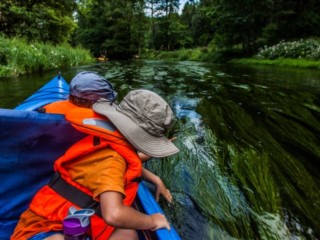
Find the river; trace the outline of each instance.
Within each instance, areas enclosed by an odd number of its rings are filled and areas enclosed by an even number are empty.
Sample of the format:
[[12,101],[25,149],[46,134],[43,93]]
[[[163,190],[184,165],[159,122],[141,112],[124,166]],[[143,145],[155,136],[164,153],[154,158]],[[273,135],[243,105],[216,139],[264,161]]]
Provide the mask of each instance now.
[[[162,198],[159,202],[183,239],[320,239],[320,87],[320,71],[291,68],[258,66],[220,65],[190,62],[140,61],[98,63],[88,66],[75,67],[62,70],[63,77],[68,81],[78,72],[84,70],[95,71],[106,77],[118,91],[120,100],[131,89],[143,88],[153,90],[168,100],[177,117],[171,133],[177,137],[176,143],[181,150],[179,154],[162,160],[154,159],[145,165],[160,176],[171,190],[175,201],[173,205],[167,205]],[[57,74],[57,70],[45,73],[13,78],[0,79],[0,108],[12,108]]]

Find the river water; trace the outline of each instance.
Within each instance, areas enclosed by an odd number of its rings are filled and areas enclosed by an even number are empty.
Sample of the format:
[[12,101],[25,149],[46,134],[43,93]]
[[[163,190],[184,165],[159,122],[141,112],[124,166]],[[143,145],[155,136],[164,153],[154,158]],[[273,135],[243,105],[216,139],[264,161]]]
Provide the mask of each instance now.
[[[167,205],[162,198],[160,204],[183,239],[320,239],[320,71],[277,67],[218,65],[189,62],[141,61],[109,62],[64,69],[61,73],[68,82],[77,72],[85,70],[95,71],[108,78],[118,92],[120,100],[130,90],[140,88],[153,90],[168,100],[177,117],[171,133],[177,137],[176,143],[181,150],[179,154],[162,160],[155,159],[148,162],[146,166],[160,176],[171,190],[175,201],[173,205]],[[32,75],[7,79],[0,79],[0,108],[12,108],[57,74],[56,70],[39,75]]]

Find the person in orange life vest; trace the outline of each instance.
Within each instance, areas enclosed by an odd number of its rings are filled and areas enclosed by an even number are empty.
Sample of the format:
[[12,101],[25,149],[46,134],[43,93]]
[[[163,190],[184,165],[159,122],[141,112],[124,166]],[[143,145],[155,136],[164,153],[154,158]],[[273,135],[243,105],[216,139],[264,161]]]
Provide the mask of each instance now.
[[[108,117],[139,154],[142,162],[147,160],[152,156],[158,157],[169,156],[179,151],[168,139],[162,135],[170,123],[172,118],[172,111],[165,101],[155,93],[145,90],[131,91],[118,106],[114,104],[110,105],[116,94],[111,91],[107,96],[96,90],[96,98],[92,97],[93,89],[81,88],[81,83],[95,79],[94,83],[89,84],[89,88],[101,81],[101,77],[92,73],[85,72],[77,75],[70,83],[70,103],[66,101],[54,104],[56,106],[47,106],[47,112],[61,113],[65,114],[82,104],[88,107],[99,99],[104,99],[94,105],[94,109],[97,113]],[[159,228],[170,228],[169,224],[163,215],[159,214],[148,216],[138,212],[123,203],[127,197],[123,180],[126,173],[126,160],[119,154],[111,148],[107,147],[80,157],[80,160],[65,167],[73,179],[91,190],[93,198],[99,200],[101,205],[102,216],[105,222],[114,228],[105,235],[107,239],[137,239],[137,233],[132,229],[148,229],[155,230]],[[37,194],[28,210],[22,216],[11,239],[64,239],[61,233],[62,227],[61,220],[35,213],[38,209],[32,204],[37,202]],[[156,199],[162,194],[170,203],[172,199],[170,191],[166,188],[161,179],[146,169],[142,169],[142,177],[156,185]],[[80,97],[90,95],[89,102]],[[60,108],[65,104],[70,106]],[[47,204],[41,200],[40,204]],[[99,239],[96,235],[92,238]]]

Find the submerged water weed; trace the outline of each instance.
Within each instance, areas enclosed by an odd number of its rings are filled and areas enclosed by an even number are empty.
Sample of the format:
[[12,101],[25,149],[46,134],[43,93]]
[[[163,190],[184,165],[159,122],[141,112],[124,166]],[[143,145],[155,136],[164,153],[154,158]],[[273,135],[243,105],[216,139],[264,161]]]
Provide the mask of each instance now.
[[[206,132],[205,148],[212,153],[212,157],[219,168],[220,178],[224,177],[233,190],[237,189],[244,198],[243,202],[249,213],[245,221],[251,226],[252,232],[240,237],[255,236],[261,239],[288,239],[299,236],[311,234],[319,227],[316,219],[320,212],[319,205],[320,197],[317,182],[310,173],[317,174],[319,170],[310,168],[312,162],[320,158],[319,151],[319,117],[314,110],[316,100],[311,96],[299,96],[299,92],[285,98],[282,93],[277,94],[255,88],[251,86],[234,90],[234,86],[225,87],[218,95],[209,100],[203,99],[197,109],[203,117],[204,123],[211,128]],[[300,217],[294,220],[290,217],[297,212]],[[310,226],[309,230],[300,227],[299,223],[304,226]],[[308,159],[299,158],[306,155],[311,157]],[[259,95],[259,101],[254,101],[256,95]],[[272,106],[283,106],[281,110]],[[305,108],[304,99],[309,107]],[[294,100],[299,98],[300,102]]]
[[[248,208],[241,193],[238,188],[231,183],[228,178],[221,173],[216,165],[213,154],[205,147],[208,143],[197,143],[198,135],[191,126],[183,126],[184,132],[182,139],[179,135],[178,142],[181,152],[178,154],[170,157],[170,161],[153,162],[152,166],[148,165],[154,171],[169,183],[169,188],[172,189],[174,196],[177,194],[183,194],[187,200],[192,196],[193,205],[210,221],[206,231],[216,237],[224,235],[228,239],[232,236],[236,238],[252,238],[254,234],[249,230],[250,222],[248,214]],[[214,231],[216,235],[214,234],[212,229],[220,229],[220,231]],[[187,204],[187,202],[182,201],[181,204]]]
[[[303,170],[303,166],[298,164],[300,170],[287,168],[285,166],[274,164],[275,159],[278,155],[270,157],[267,152],[261,153],[252,148],[245,150],[230,145],[222,149],[217,147],[218,139],[208,130],[207,143],[211,142],[216,161],[220,161],[225,162],[225,156],[228,156],[229,164],[224,167],[228,169],[221,168],[220,179],[223,171],[226,175],[224,177],[228,186],[234,193],[227,193],[230,196],[238,196],[241,200],[241,206],[247,210],[242,219],[248,228],[252,229],[249,234],[243,232],[237,237],[259,236],[260,239],[289,239],[292,237],[301,235],[295,229],[291,229],[290,224],[286,220],[287,213],[283,211],[282,198],[291,199],[297,210],[302,208],[306,210],[303,214],[308,214],[311,221],[315,221],[315,214],[311,214],[308,209],[310,206],[306,199],[302,199],[297,190],[292,185],[285,176],[288,174],[292,176],[291,180],[297,181],[300,176],[293,176],[297,173],[306,174]],[[289,159],[285,158],[283,163],[297,165],[297,163]],[[230,233],[227,225],[220,226]],[[234,213],[225,207],[224,212]],[[217,198],[217,202],[224,201],[226,204],[226,200]],[[306,183],[313,180],[305,179]],[[317,200],[316,195],[311,198]],[[278,144],[274,143],[276,149]],[[235,195],[235,192],[239,192],[239,194]],[[231,206],[235,206],[233,201]],[[215,212],[211,208],[210,212]],[[279,175],[281,179],[279,183]],[[238,224],[238,227],[242,224]],[[222,152],[227,151],[227,153]]]

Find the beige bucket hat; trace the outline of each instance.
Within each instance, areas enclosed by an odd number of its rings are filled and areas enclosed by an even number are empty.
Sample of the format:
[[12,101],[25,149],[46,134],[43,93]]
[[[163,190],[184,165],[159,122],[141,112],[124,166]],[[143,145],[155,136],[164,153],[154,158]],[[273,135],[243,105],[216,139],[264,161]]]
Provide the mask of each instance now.
[[165,157],[177,153],[179,150],[168,138],[164,136],[165,131],[169,128],[173,118],[173,112],[167,103],[157,94],[151,91],[142,89],[140,90],[136,90],[130,91],[118,105],[102,100],[100,100],[93,105],[93,110],[97,113],[106,116],[117,128],[136,149],[152,157]]

